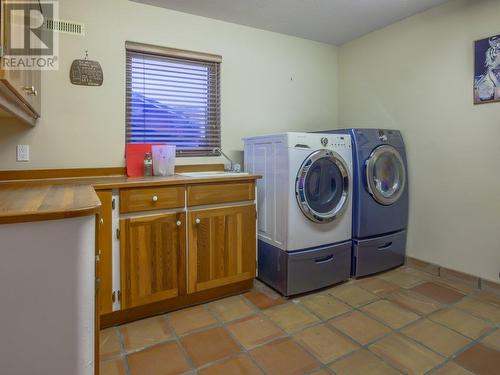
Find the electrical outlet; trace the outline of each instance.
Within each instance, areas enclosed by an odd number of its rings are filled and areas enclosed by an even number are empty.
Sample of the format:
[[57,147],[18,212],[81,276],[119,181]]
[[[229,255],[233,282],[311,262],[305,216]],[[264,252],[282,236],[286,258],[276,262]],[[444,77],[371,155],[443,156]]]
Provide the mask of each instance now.
[[17,162],[25,162],[29,161],[29,145],[17,145],[17,154],[16,158]]

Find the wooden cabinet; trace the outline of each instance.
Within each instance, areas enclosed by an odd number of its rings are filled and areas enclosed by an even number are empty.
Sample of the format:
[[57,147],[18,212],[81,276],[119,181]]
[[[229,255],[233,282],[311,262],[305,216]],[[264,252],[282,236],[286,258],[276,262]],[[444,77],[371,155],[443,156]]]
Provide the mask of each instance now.
[[[3,63],[0,67],[0,114],[3,116],[14,116],[31,125],[35,125],[37,117],[40,117],[41,109],[41,72],[39,69],[33,70],[18,70],[2,69]],[[4,47],[9,45],[11,38],[10,15],[8,13],[1,14],[2,22],[0,23],[2,39],[0,45]],[[0,13],[3,9],[3,5],[5,1],[1,0]],[[12,28],[15,30],[24,30],[17,28]]]
[[112,296],[112,190],[103,190],[96,192],[101,202],[101,211],[98,220],[97,244],[99,260],[100,297],[99,305],[101,314],[112,312]]
[[[107,234],[98,236],[102,249],[101,258],[101,311],[103,327],[107,327],[223,297],[250,289],[256,273],[256,224],[255,181],[246,180],[203,183],[198,181],[180,185],[171,185],[127,187],[99,192],[103,207],[103,230]],[[105,212],[113,217],[111,226],[106,218]],[[118,207],[109,208],[114,198]],[[111,300],[114,291],[117,300]]]
[[123,309],[169,299],[185,293],[186,265],[185,257],[186,245],[186,236],[185,213],[171,213],[165,214],[133,217],[120,220],[121,294],[121,305]]
[[255,204],[240,206],[189,211],[188,221],[189,231],[188,266],[188,292],[193,293],[250,279],[255,278],[256,246],[256,211]]

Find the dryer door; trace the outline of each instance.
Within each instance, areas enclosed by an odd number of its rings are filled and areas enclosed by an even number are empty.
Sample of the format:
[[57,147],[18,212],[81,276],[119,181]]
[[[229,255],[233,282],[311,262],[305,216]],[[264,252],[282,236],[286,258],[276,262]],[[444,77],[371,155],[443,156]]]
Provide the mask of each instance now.
[[340,155],[333,151],[324,149],[316,151],[306,158],[299,170],[296,181],[296,193],[297,201],[301,210],[308,219],[318,223],[325,223],[333,221],[343,213],[347,205],[349,194],[350,185],[348,168],[346,163]]
[[397,149],[388,145],[383,145],[376,148],[371,154],[366,163],[366,172],[367,188],[369,192],[376,201],[383,205],[390,205],[396,202],[400,197],[405,189],[406,181],[406,171],[403,159]]

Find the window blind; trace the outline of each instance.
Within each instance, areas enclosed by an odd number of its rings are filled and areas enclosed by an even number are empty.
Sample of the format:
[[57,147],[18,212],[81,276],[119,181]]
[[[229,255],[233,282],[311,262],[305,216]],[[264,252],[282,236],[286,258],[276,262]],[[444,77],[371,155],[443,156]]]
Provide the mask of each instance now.
[[126,44],[126,143],[176,144],[178,156],[200,156],[211,155],[213,148],[221,146],[220,129],[220,56],[211,55],[159,47],[130,43]]

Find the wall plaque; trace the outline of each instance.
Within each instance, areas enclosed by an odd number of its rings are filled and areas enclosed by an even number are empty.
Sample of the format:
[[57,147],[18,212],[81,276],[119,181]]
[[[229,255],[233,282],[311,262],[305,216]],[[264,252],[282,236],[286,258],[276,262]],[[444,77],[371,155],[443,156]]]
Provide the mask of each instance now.
[[73,61],[70,70],[70,80],[72,84],[86,86],[101,86],[103,82],[103,72],[99,62],[85,59],[78,59]]

